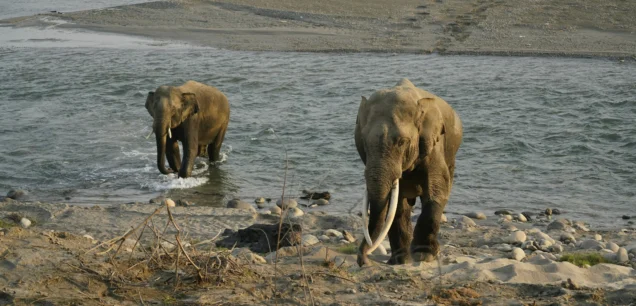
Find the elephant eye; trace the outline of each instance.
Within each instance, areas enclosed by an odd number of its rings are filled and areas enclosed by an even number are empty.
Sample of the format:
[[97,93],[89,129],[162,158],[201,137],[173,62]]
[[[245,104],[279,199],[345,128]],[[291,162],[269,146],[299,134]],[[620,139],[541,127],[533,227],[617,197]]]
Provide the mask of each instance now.
[[402,137],[404,138],[400,138],[397,143],[399,147],[402,147],[406,145],[409,141],[409,140],[410,139]]

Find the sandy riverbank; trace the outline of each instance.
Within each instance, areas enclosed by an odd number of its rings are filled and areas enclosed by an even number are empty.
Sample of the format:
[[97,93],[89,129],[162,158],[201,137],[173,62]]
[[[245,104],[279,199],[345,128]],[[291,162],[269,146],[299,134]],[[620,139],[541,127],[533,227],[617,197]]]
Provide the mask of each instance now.
[[[407,0],[388,2],[383,0],[361,1],[291,1],[269,0],[262,1],[234,0],[221,1],[186,0],[182,1],[162,1],[104,9],[49,15],[72,23],[58,27],[78,28],[182,41],[233,50],[337,52],[389,52],[467,54],[600,56],[628,58],[636,56],[636,2],[616,0],[602,1],[528,1],[524,0],[502,1],[498,0],[474,1],[453,0],[435,1]],[[41,24],[41,16],[18,18],[2,21],[17,26],[32,26]]]
[[[556,221],[537,216],[532,221],[504,220],[509,217],[489,215],[484,221],[450,214],[441,231],[442,254],[439,262],[390,266],[383,264],[389,257],[380,253],[370,257],[376,261],[372,266],[360,268],[355,264],[355,248],[362,238],[360,218],[356,215],[329,215],[306,207],[304,216],[287,219],[285,224],[299,224],[306,244],[301,262],[296,246],[282,247],[277,265],[272,264],[275,254],[268,251],[250,252],[263,245],[228,242],[239,230],[255,225],[267,227],[276,224],[280,217],[268,213],[268,209],[248,210],[191,206],[170,208],[180,233],[170,224],[167,209],[159,204],[124,204],[117,206],[76,207],[64,204],[26,203],[5,199],[0,205],[0,304],[68,303],[121,305],[158,304],[197,304],[230,305],[311,304],[311,299],[322,305],[509,305],[598,304],[627,305],[636,302],[636,262],[632,254],[636,253],[636,230],[629,228],[598,232],[581,223],[566,219],[567,215],[555,216]],[[558,260],[563,254],[596,253],[612,262],[582,267]],[[119,238],[138,225],[138,230],[128,238],[119,251]],[[338,236],[345,232],[353,233],[354,243],[343,242]],[[188,258],[175,250],[177,232]],[[14,222],[23,217],[33,220],[31,226],[24,228]],[[197,273],[190,260],[199,266],[203,281],[197,282]],[[521,252],[523,259],[512,259],[514,252]],[[179,276],[179,284],[175,290],[175,267]],[[242,239],[252,239],[248,232],[242,232]],[[627,256],[627,261],[619,263],[621,256]],[[158,237],[165,240],[159,248]],[[513,251],[517,246],[525,251]],[[173,263],[180,258],[178,267]]]

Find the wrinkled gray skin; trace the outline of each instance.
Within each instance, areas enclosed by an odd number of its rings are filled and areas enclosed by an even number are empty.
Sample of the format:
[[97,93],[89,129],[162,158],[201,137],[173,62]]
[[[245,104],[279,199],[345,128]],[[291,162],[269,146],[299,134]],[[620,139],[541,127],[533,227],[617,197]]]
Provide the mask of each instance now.
[[[371,237],[374,243],[384,223],[387,212],[389,195],[394,180],[399,179],[398,205],[395,217],[388,234],[392,254],[387,264],[402,264],[414,261],[432,261],[439,253],[439,244],[437,240],[442,215],[452,187],[455,161],[455,155],[462,141],[462,127],[460,119],[453,109],[442,99],[428,92],[415,87],[408,79],[402,79],[395,87],[377,91],[368,100],[363,97],[359,108],[355,131],[355,143],[360,156],[365,165],[365,176],[368,193],[370,214],[368,228]],[[412,235],[411,210],[418,196],[423,206]],[[364,239],[359,248],[357,263],[361,266],[369,263],[367,252],[369,246]]]
[[[179,177],[190,177],[196,156],[204,154],[206,144],[210,162],[220,160],[220,150],[229,121],[230,110],[228,101],[225,95],[216,88],[193,81],[189,81],[181,86],[160,86],[155,91],[148,94],[145,107],[153,118],[153,129],[156,137],[157,151],[157,165],[160,172],[164,174],[178,172]],[[183,161],[181,161],[178,141],[182,141],[183,151]],[[171,129],[172,138],[168,138],[168,128]],[[165,162],[166,156],[170,168],[166,169]]]

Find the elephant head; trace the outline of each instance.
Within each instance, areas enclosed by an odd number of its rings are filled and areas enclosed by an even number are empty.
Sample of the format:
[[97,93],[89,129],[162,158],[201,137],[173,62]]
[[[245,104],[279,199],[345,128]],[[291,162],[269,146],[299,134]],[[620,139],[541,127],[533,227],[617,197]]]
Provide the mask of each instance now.
[[445,162],[445,146],[446,122],[434,95],[418,89],[409,81],[404,78],[395,88],[377,91],[368,100],[363,96],[359,108],[355,133],[356,147],[365,166],[366,191],[364,195],[363,215],[366,220],[370,208],[372,218],[377,218],[387,210],[383,228],[378,232],[371,226],[374,234],[378,234],[374,244],[369,233],[369,228],[363,227],[367,244],[371,246],[365,253],[370,254],[385,238],[391,227],[398,204],[398,195],[409,199],[426,194],[430,197],[437,196],[428,192],[430,189],[439,190],[450,190],[449,172]]
[[182,92],[176,87],[166,86],[161,86],[154,92],[149,92],[146,101],[145,106],[149,113],[153,118],[153,130],[156,136],[157,152],[157,165],[159,170],[163,175],[172,172],[165,167],[166,141],[166,137],[172,137],[170,129],[176,128],[193,115],[199,113],[199,107],[196,95],[194,93]]

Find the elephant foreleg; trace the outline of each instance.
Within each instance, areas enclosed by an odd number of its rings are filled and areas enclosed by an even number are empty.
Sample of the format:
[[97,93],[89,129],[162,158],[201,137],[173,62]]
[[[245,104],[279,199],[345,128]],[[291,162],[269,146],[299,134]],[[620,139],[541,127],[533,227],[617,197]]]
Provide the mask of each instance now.
[[[376,207],[372,204],[370,211],[368,225],[368,230],[371,237],[372,241],[376,241],[381,231],[385,221],[385,217],[388,209],[388,205],[384,205],[383,207]],[[362,243],[359,247],[357,259],[358,266],[368,265],[370,262],[367,253],[370,247],[371,246],[367,244],[366,239],[362,239]]]
[[414,236],[411,245],[411,256],[414,261],[423,261],[428,262],[435,259],[439,252],[439,243],[436,236],[438,235],[442,216],[445,205],[431,200],[427,200],[422,197],[422,211],[417,221],[414,231]]
[[184,134],[183,147],[184,153],[183,162],[179,171],[179,177],[185,178],[190,177],[192,172],[195,160],[199,152],[198,139],[198,132],[195,127],[196,125],[192,121],[184,125]]
[[181,160],[178,142],[173,138],[168,140],[166,143],[166,155],[168,162],[169,166],[173,171],[177,172],[180,170]]
[[416,198],[410,199],[400,198],[393,224],[390,229],[388,235],[391,246],[391,256],[387,263],[390,264],[404,264],[410,262],[411,260],[409,249],[412,237],[411,212],[411,208],[415,203]]

